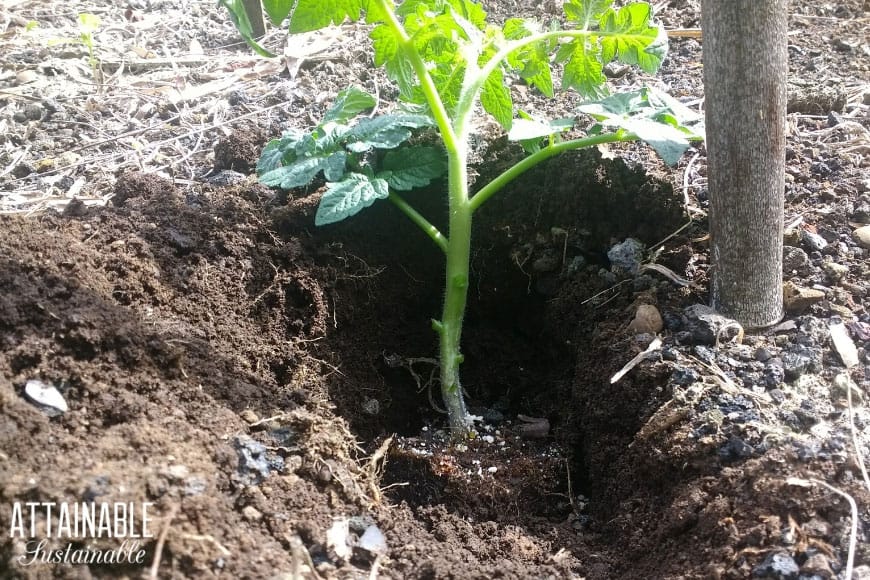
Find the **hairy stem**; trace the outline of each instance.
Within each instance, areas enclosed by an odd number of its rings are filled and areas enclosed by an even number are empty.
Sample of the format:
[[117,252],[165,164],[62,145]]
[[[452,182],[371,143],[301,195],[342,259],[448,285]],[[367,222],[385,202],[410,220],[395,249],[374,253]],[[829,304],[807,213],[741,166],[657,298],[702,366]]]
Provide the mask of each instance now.
[[391,191],[388,199],[395,205],[435,242],[436,245],[446,254],[448,251],[448,239],[430,222],[397,193]]
[[427,65],[417,50],[404,27],[399,21],[391,4],[385,0],[377,0],[386,17],[386,21],[400,39],[400,48],[408,58],[420,83],[444,143],[448,150],[457,148],[458,141],[450,121],[450,117],[439,95],[434,81],[428,71]]
[[441,320],[432,323],[439,335],[440,355],[440,372],[442,396],[447,410],[451,431],[459,437],[469,432],[472,426],[466,408],[459,375],[459,368],[463,358],[460,350],[463,319],[467,300],[471,239],[472,213],[468,198],[467,167],[467,153],[464,145],[458,149],[448,152],[449,216],[449,239],[447,244],[445,276],[445,296]]

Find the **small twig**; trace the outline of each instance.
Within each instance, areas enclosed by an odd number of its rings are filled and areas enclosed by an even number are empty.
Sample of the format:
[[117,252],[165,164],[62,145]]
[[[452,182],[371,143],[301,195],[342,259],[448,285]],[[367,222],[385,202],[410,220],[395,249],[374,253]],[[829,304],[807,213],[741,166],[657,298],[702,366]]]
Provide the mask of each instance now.
[[379,554],[376,556],[369,574],[369,580],[377,580],[378,576],[379,569],[384,555]]
[[789,478],[786,482],[790,485],[805,487],[809,485],[820,485],[846,499],[850,506],[851,510],[851,525],[848,556],[843,577],[850,580],[853,576],[854,559],[857,543],[858,507],[853,497],[847,493],[823,481],[815,479],[806,480],[799,478]]
[[162,529],[158,537],[156,544],[153,561],[149,571],[149,580],[157,580],[158,574],[166,539],[171,526],[172,521],[180,508],[180,504],[174,504],[170,509],[167,515]]
[[679,29],[667,30],[667,36],[673,38],[696,38],[701,39],[703,35],[701,28],[687,28],[685,29]]
[[624,284],[628,283],[630,280],[626,279],[621,281],[610,287],[597,293],[583,301],[579,304],[584,305],[593,300],[611,291],[616,289]]
[[858,464],[866,487],[870,492],[870,478],[863,459],[862,449],[859,440],[854,418],[854,411],[852,403],[852,398],[851,394],[852,390],[851,380],[847,385],[847,401],[849,413],[849,420],[852,439],[856,454]]
[[656,351],[662,347],[662,340],[657,336],[649,345],[645,350],[637,355],[632,359],[621,369],[611,377],[610,384],[614,384],[617,382],[641,362],[647,358]]
[[303,563],[307,567],[313,577],[317,579],[322,578],[316,569],[310,554],[299,536],[294,534],[287,538],[290,545],[290,550],[292,557],[292,562],[293,568],[290,575],[291,580],[304,580],[302,568]]
[[215,546],[219,550],[223,556],[227,557],[232,554],[229,550],[217,541],[213,536],[209,535],[184,534],[182,537],[186,539],[203,542],[202,541],[208,542]]

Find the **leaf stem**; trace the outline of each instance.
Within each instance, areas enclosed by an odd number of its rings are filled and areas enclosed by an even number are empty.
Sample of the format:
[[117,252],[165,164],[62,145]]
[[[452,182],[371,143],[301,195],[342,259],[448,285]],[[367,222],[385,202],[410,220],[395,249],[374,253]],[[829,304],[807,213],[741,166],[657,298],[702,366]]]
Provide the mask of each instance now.
[[395,205],[422,230],[426,233],[441,250],[446,254],[448,250],[448,239],[429,221],[398,194],[391,191],[388,199]]
[[456,111],[469,110],[476,101],[485,81],[501,63],[513,52],[527,45],[554,38],[581,38],[590,36],[630,38],[637,37],[641,40],[648,41],[650,37],[642,35],[631,35],[620,32],[612,32],[597,30],[564,30],[560,29],[534,34],[508,43],[494,54],[475,74],[475,79],[463,91],[456,106]]
[[637,134],[620,131],[614,133],[610,133],[566,141],[550,145],[518,162],[481,188],[470,200],[469,204],[472,212],[474,212],[496,193],[502,189],[509,183],[525,172],[549,158],[566,151],[584,148],[607,143],[633,141],[638,139]]
[[441,99],[434,81],[429,73],[426,65],[413,43],[413,41],[397,17],[392,6],[385,0],[377,0],[388,24],[400,39],[400,48],[409,60],[420,82],[433,116],[437,124],[446,148],[454,151],[459,145],[447,111]]

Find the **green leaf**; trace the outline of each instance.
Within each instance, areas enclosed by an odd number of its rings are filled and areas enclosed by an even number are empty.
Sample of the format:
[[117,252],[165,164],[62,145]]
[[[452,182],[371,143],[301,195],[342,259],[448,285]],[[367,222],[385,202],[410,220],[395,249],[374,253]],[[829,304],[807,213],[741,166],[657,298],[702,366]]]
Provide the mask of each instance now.
[[81,32],[88,34],[95,32],[101,25],[101,19],[96,15],[89,13],[80,13],[78,16],[79,28]]
[[277,56],[270,52],[257,43],[253,36],[253,29],[241,0],[219,0],[218,5],[227,8],[231,20],[242,37],[249,46],[259,55],[268,58],[273,58]]
[[332,122],[344,123],[364,111],[373,108],[377,102],[376,98],[362,89],[356,86],[351,86],[339,92],[333,104],[323,117],[321,124]]
[[398,53],[400,40],[393,29],[386,24],[382,24],[377,26],[370,32],[369,37],[373,40],[374,56],[374,62],[376,66],[381,66],[395,58]]
[[327,181],[336,181],[342,178],[345,173],[347,154],[343,151],[337,151],[326,154],[300,158],[289,164],[267,172],[261,175],[260,180],[265,186],[289,189],[308,185],[322,170]]
[[374,62],[376,66],[385,66],[387,75],[398,86],[401,99],[408,102],[412,101],[418,83],[413,67],[405,54],[399,50],[400,40],[395,31],[384,23],[375,27],[369,35],[373,42],[374,54]]
[[486,25],[486,13],[480,4],[471,0],[450,0],[450,4],[457,15],[477,28],[483,30]]
[[373,204],[376,200],[388,198],[389,193],[387,181],[380,178],[371,178],[361,173],[350,173],[344,180],[334,183],[328,184],[326,192],[322,196],[315,218],[315,225],[320,226],[338,222],[356,214],[363,209]]
[[264,148],[257,163],[257,174],[260,175],[281,167],[285,151],[282,146],[282,142],[279,138],[269,142]]
[[504,129],[510,129],[513,118],[513,105],[509,89],[505,85],[501,68],[496,68],[489,76],[485,82],[480,97],[483,108],[495,118]]
[[591,23],[599,21],[600,16],[612,5],[612,0],[569,0],[564,3],[563,7],[568,21],[583,30],[588,30]]
[[647,3],[632,3],[621,8],[617,11],[609,10],[600,18],[600,30],[614,35],[601,37],[601,60],[606,63],[611,61],[615,57],[627,64],[636,65],[646,72],[655,73],[666,56],[667,50],[667,38],[663,27],[649,25],[653,11]]
[[562,81],[563,88],[572,88],[585,97],[600,97],[606,94],[605,82],[606,78],[603,73],[603,64],[600,58],[600,49],[585,39],[579,39],[560,47],[560,54],[567,56],[567,62],[564,69]]
[[356,21],[360,19],[361,10],[368,4],[367,0],[298,0],[290,21],[289,31],[292,33],[307,32],[320,29],[332,24],[341,25],[345,20]]
[[423,146],[414,146],[393,150],[386,153],[380,167],[385,171],[377,175],[387,181],[390,187],[399,191],[403,191],[426,186],[433,180],[442,176],[448,171],[444,152],[438,148]]
[[411,136],[411,130],[434,125],[433,120],[426,115],[383,115],[372,118],[363,119],[346,133],[347,142],[346,147],[350,152],[361,153],[373,148],[382,149],[390,149],[395,148]]
[[575,122],[574,118],[563,118],[550,121],[544,121],[536,119],[530,119],[520,118],[514,120],[511,128],[508,134],[508,139],[512,141],[522,141],[534,139],[539,139],[555,135],[570,129],[574,126]]
[[635,134],[642,140],[650,144],[667,164],[674,165],[689,146],[689,140],[701,139],[701,117],[671,97],[661,92],[645,88],[635,92],[617,94],[607,98],[581,104],[579,110],[590,115],[600,122],[601,126],[620,128]]
[[273,24],[279,26],[288,15],[294,4],[294,0],[262,0],[262,5],[264,10]]
[[[530,45],[526,45],[508,55],[507,64],[514,70],[531,86],[535,87],[546,96],[553,98],[553,91],[552,76],[549,59],[551,48],[550,42],[542,41]],[[503,28],[502,33],[507,40],[518,40],[533,34],[538,27],[536,21],[523,19],[508,19]]]

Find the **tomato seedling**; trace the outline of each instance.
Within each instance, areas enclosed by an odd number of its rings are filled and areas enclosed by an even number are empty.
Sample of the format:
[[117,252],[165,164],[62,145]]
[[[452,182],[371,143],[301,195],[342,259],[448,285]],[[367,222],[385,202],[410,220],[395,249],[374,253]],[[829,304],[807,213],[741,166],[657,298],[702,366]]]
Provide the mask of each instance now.
[[[375,98],[355,86],[341,92],[321,122],[309,132],[291,130],[265,147],[257,169],[263,184],[285,188],[305,186],[322,173],[327,185],[315,218],[316,225],[335,223],[355,214],[379,199],[388,199],[425,232],[446,255],[443,313],[432,324],[440,340],[440,384],[451,430],[461,436],[474,428],[464,402],[459,370],[463,358],[460,345],[468,289],[473,215],[494,195],[522,173],[549,158],[566,151],[608,143],[645,140],[670,164],[675,164],[692,140],[700,138],[701,117],[664,93],[649,88],[608,96],[603,66],[613,60],[640,67],[644,72],[656,73],[667,52],[667,37],[662,27],[653,22],[651,6],[641,1],[613,9],[611,0],[569,0],[564,3],[565,28],[542,25],[532,19],[510,18],[501,27],[488,23],[483,8],[472,0],[406,0],[398,5],[389,0],[264,0],[264,8],[275,25],[289,18],[289,33],[305,32],[360,19],[371,26],[375,66],[384,66],[388,77],[398,86],[399,111],[374,117],[360,116],[375,105]],[[472,194],[468,183],[468,154],[473,115],[480,105],[512,138],[522,144],[527,156]],[[549,97],[554,96],[553,65],[560,65],[562,89],[572,89],[589,99],[578,109],[596,121],[581,138],[563,140],[563,134],[575,126],[575,119],[541,120],[515,108],[507,80],[519,79]],[[429,184],[446,172],[449,229],[444,234],[402,197],[400,192]],[[406,144],[414,132],[431,126],[440,138],[440,147]],[[223,0],[231,12],[240,2]],[[242,34],[254,46],[249,34]]]

